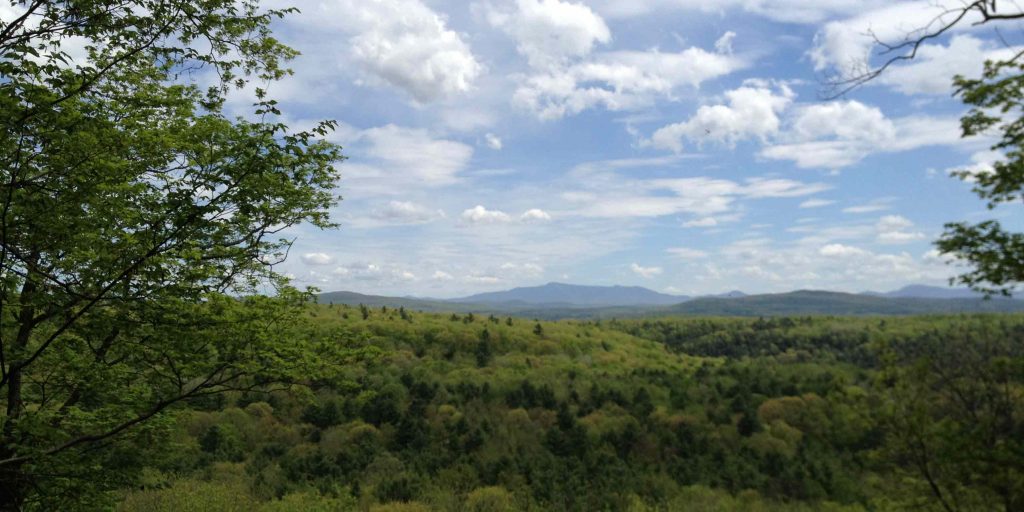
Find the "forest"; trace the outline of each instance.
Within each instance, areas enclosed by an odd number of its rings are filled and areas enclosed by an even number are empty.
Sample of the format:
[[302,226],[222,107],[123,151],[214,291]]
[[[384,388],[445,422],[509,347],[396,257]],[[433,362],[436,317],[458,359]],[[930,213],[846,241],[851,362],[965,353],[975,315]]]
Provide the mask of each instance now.
[[[514,510],[945,510],[1016,510],[1024,498],[1024,345],[1024,315],[979,315],[912,317],[779,317],[764,319],[669,317],[647,319],[541,322],[523,318],[411,312],[401,309],[312,305],[296,329],[344,347],[351,359],[302,386],[302,393],[258,390],[223,394],[180,411],[136,448],[108,453],[109,471],[121,471],[113,492],[120,511],[237,510],[509,511]],[[173,448],[149,454],[154,445]]]
[[[851,28],[868,2],[724,1],[722,13],[773,28],[778,54],[780,73],[767,74],[769,52],[746,52],[735,32],[713,19],[625,8],[603,11],[630,47],[586,3],[552,0],[447,6],[416,0],[294,2],[304,9],[261,0],[0,0],[0,511],[397,511],[1024,511],[1024,303],[1012,298],[1024,283],[1024,238],[1018,209],[1024,194],[1024,51],[996,29],[985,42],[974,35],[1024,21],[1021,8],[1005,0],[871,2],[873,19],[904,24],[877,32]],[[416,299],[406,286],[451,297],[555,277],[605,283],[619,276],[669,292],[700,295],[686,303],[560,310],[546,303],[491,311],[470,303]],[[864,295],[919,280],[967,287],[986,298],[950,299]],[[691,21],[701,45],[662,51],[659,43],[690,44],[671,20]],[[708,8],[701,2],[626,2],[630,8]],[[842,97],[863,87],[865,102],[882,90],[890,95],[885,108]],[[774,293],[806,281],[844,290]],[[715,297],[738,282],[757,295]],[[819,74],[826,93],[810,101],[811,74]],[[839,169],[871,165],[867,181]],[[863,56],[850,62],[830,53],[841,49]],[[454,23],[476,24],[474,41]],[[485,63],[472,52],[493,43]],[[903,217],[917,205],[926,219]],[[938,186],[940,176],[964,181]]]

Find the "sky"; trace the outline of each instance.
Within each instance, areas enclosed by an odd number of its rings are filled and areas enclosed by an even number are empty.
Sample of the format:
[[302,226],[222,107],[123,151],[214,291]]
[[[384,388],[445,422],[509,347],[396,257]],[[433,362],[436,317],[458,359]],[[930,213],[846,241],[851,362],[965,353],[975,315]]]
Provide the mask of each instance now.
[[[301,128],[327,118],[340,124],[330,139],[344,147],[337,191],[344,199],[330,212],[340,228],[324,231],[301,225],[286,232],[296,239],[288,260],[278,269],[292,276],[296,285],[383,295],[453,297],[554,281],[598,285],[637,285],[668,293],[694,295],[740,290],[751,294],[813,288],[843,291],[890,290],[912,283],[943,285],[958,271],[932,246],[946,222],[995,218],[1019,228],[1013,209],[988,211],[966,183],[948,174],[955,169],[983,170],[1000,155],[989,150],[992,138],[961,139],[958,119],[966,109],[952,91],[952,75],[979,76],[983,61],[1018,51],[990,27],[964,25],[922,47],[916,59],[897,65],[876,80],[837,99],[825,99],[825,80],[866,61],[880,62],[870,35],[893,42],[937,16],[940,1],[824,0],[477,0],[302,0],[301,12],[274,24],[276,36],[303,54],[291,63],[295,75],[269,87],[292,127]],[[241,111],[250,99],[242,95],[232,101]]]

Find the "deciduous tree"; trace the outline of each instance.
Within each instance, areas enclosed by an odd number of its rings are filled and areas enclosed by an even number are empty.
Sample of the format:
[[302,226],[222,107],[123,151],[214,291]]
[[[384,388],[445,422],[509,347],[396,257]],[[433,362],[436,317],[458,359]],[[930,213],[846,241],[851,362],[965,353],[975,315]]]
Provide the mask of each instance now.
[[[301,221],[328,228],[339,148],[322,139],[334,125],[325,121],[306,131],[292,131],[282,123],[276,105],[259,86],[286,76],[285,62],[296,54],[271,36],[270,22],[289,11],[261,9],[255,0],[7,0],[0,28],[0,411],[0,510],[20,509],[35,503],[39,508],[67,509],[53,500],[87,505],[112,483],[106,476],[117,444],[147,434],[143,426],[183,401],[230,389],[289,379],[306,357],[288,322],[307,297],[287,288],[272,266],[284,257],[290,244],[276,233]],[[236,118],[224,112],[227,98],[245,88],[258,99],[251,110]],[[239,298],[278,287],[276,298]]]

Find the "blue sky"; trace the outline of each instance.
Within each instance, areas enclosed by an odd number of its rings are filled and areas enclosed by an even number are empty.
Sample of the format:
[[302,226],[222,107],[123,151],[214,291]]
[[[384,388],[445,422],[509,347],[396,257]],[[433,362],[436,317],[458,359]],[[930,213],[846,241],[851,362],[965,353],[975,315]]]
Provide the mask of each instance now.
[[[739,289],[751,293],[809,288],[854,291],[894,289],[909,283],[943,284],[955,271],[931,246],[945,222],[996,217],[1016,227],[1010,211],[987,211],[965,183],[947,175],[952,168],[983,169],[998,156],[988,151],[992,139],[961,140],[958,117],[965,109],[951,93],[954,73],[979,74],[982,60],[1013,52],[990,29],[963,27],[923,48],[919,57],[838,100],[822,100],[822,78],[873,57],[869,29],[882,40],[895,40],[938,15],[936,1],[814,0],[606,0],[587,2],[556,0],[488,0],[472,2],[429,0],[309,0],[275,28],[279,37],[303,53],[293,64],[295,76],[269,87],[295,128],[328,118],[341,123],[332,139],[345,147],[338,192],[345,198],[331,214],[342,227],[328,232],[298,226],[290,259],[280,267],[300,285],[368,293],[446,297],[548,282],[639,285],[670,293],[700,294]],[[234,104],[241,112],[249,99],[239,95]]]

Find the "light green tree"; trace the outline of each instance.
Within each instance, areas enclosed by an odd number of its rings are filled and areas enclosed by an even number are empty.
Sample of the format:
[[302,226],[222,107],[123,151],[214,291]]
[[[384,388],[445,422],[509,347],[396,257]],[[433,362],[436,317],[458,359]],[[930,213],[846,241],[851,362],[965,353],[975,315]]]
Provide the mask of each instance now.
[[[334,125],[326,121],[307,131],[292,131],[280,121],[276,104],[260,86],[284,77],[293,51],[272,38],[269,24],[289,11],[262,10],[255,0],[3,0],[9,13],[0,24],[0,423],[0,510],[97,508],[125,474],[112,471],[145,456],[159,437],[161,414],[181,403],[230,389],[290,381],[313,355],[289,322],[307,297],[291,289],[272,268],[286,253],[290,243],[276,235],[285,227],[304,222],[327,228],[340,149],[322,139]],[[258,98],[246,118],[230,118],[222,109],[229,95],[246,87]],[[275,298],[253,296],[274,287]]]

